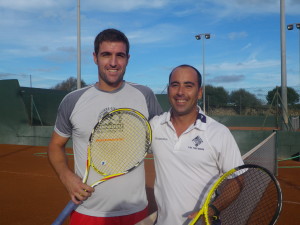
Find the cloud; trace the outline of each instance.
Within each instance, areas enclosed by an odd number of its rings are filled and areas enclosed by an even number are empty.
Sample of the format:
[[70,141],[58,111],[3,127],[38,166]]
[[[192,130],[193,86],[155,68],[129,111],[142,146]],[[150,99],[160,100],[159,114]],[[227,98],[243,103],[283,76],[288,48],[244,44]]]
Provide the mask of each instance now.
[[[279,35],[274,34],[274,29],[279,29],[279,0],[164,0],[100,0],[81,0],[81,12],[82,30],[81,34],[82,50],[82,60],[87,62],[82,63],[83,73],[94,75],[95,71],[92,59],[93,43],[95,35],[101,30],[108,27],[115,27],[125,32],[129,39],[135,52],[132,57],[139,57],[138,67],[133,62],[130,66],[133,72],[154,70],[152,65],[162,65],[171,66],[186,61],[193,64],[193,54],[201,49],[193,36],[199,32],[212,32],[212,40],[208,45],[208,50],[216,53],[214,59],[206,61],[214,63],[206,65],[206,69],[217,82],[230,82],[243,81],[239,84],[249,86],[248,80],[266,79],[266,82],[276,80],[266,78],[267,74],[280,73]],[[0,0],[0,13],[3,17],[0,21],[1,32],[0,39],[0,59],[3,63],[2,72],[18,73],[22,74],[27,72],[30,65],[32,71],[36,71],[35,75],[44,74],[48,71],[53,75],[63,77],[67,71],[75,70],[77,38],[76,25],[76,13],[77,1],[63,0]],[[300,15],[300,0],[286,0],[286,13]],[[165,74],[164,70],[160,68],[150,74]],[[142,77],[141,82],[154,82],[154,80],[149,81]],[[159,83],[161,78],[159,77],[156,82]],[[287,19],[294,19],[290,15]],[[2,77],[7,76],[3,73]]]
[[214,78],[210,79],[208,79],[208,82],[213,84],[214,83],[226,83],[239,82],[245,80],[245,76],[243,75],[225,75],[223,76],[218,76]]
[[208,71],[242,71],[254,69],[260,69],[265,68],[276,67],[280,65],[280,60],[264,60],[266,61],[254,59],[250,59],[245,61],[236,62],[230,63],[232,62],[226,62],[218,64],[212,64],[208,65]]
[[63,52],[70,53],[74,53],[78,50],[74,47],[58,47],[57,50]]
[[11,76],[15,76],[17,74],[9,73],[0,73],[0,77],[1,79],[5,79],[11,77]]
[[167,5],[170,1],[171,0],[151,0],[153,1],[145,0],[125,0],[127,1],[121,0],[113,0],[115,1],[107,0],[100,0],[102,1],[96,0],[85,0],[82,5],[82,8],[84,11],[89,10],[95,10],[109,12],[126,12],[143,8],[144,9],[154,9],[161,8]]
[[[225,0],[227,1],[221,0],[205,0],[205,4],[209,4],[211,7],[204,12],[214,16],[214,21],[220,21],[223,19],[229,19],[233,20],[247,17],[255,15],[280,14],[280,0]],[[298,15],[300,10],[300,0],[285,0],[285,14]]]
[[54,0],[42,0],[44,1],[36,0],[13,0],[15,1],[0,0],[0,9],[7,9],[12,10],[29,12],[54,8],[60,8],[67,5],[70,5],[67,0],[62,0],[58,1]]
[[246,45],[241,49],[242,51],[248,49],[252,46],[252,43],[249,43]]
[[38,49],[42,52],[48,52],[49,51],[49,47],[47,46],[42,46]]
[[41,72],[45,73],[58,71],[59,69],[59,67],[45,67],[41,68],[31,68],[30,71]]
[[246,38],[248,36],[247,32],[243,31],[241,32],[231,32],[228,34],[228,38],[231,40],[234,40],[242,38]]
[[14,79],[27,78],[31,76],[29,75],[23,74],[7,73],[3,73],[5,72],[1,73],[0,71],[0,78],[3,79]]
[[170,41],[171,40],[178,35],[179,35],[182,29],[174,25],[170,24],[159,24],[154,26],[146,28],[139,29],[134,31],[128,32],[127,35],[130,40],[130,42],[137,44],[154,43]]

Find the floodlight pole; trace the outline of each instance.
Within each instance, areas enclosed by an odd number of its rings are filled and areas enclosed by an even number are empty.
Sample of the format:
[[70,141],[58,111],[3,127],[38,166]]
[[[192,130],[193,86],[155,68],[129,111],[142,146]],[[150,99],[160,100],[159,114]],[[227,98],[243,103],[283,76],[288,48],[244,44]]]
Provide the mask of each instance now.
[[77,0],[77,89],[80,89],[81,87],[81,38],[81,34],[80,29],[81,31],[80,24],[80,0]]
[[195,36],[196,40],[200,40],[203,35],[205,37],[203,38],[202,39],[202,51],[203,67],[202,80],[202,84],[203,98],[202,96],[203,102],[203,110],[205,114],[206,110],[206,105],[205,100],[206,96],[205,89],[205,42],[204,44],[205,40],[206,39],[210,39],[210,33],[201,33],[203,34],[199,34]]
[[286,67],[286,42],[285,23],[285,0],[280,0],[280,27],[281,47],[281,91],[282,105],[283,125],[283,130],[288,130],[288,117],[287,98],[287,86]]
[[300,23],[295,23],[287,25],[287,29],[289,30],[293,30],[295,24],[297,29],[298,29],[299,33],[299,41],[298,39],[299,43],[298,45],[299,49],[299,57],[298,55],[299,59],[299,79],[300,77]]

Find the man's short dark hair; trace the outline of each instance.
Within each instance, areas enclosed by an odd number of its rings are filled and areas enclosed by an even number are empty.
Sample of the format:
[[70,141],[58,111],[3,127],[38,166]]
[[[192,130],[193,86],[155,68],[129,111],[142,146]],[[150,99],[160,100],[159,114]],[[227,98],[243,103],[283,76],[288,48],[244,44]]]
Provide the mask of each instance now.
[[202,77],[199,71],[194,67],[190,65],[185,64],[181,64],[183,65],[180,65],[174,68],[169,75],[169,82],[170,84],[171,77],[174,70],[181,67],[188,67],[193,69],[197,73],[198,81],[198,86],[201,87],[202,83]]
[[126,53],[128,56],[130,45],[128,39],[124,33],[116,29],[111,28],[101,31],[96,37],[94,43],[94,51],[98,56],[99,48],[100,44],[105,41],[114,42],[123,42],[126,46]]

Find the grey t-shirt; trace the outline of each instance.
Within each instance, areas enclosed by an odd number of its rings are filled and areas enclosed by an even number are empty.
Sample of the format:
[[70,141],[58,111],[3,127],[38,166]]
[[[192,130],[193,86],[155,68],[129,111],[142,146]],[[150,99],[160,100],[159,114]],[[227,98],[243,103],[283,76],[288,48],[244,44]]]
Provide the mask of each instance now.
[[[65,97],[59,106],[57,118],[55,126],[55,132],[64,137],[72,137],[73,144],[75,172],[82,178],[85,173],[88,141],[92,130],[104,113],[117,108],[132,108],[142,113],[146,118],[150,119],[154,116],[162,113],[162,110],[153,92],[147,87],[127,82],[124,82],[120,88],[112,92],[105,92],[98,89],[96,85],[89,86],[72,92]],[[103,183],[97,186],[94,193],[75,210],[78,212],[87,215],[101,217],[109,217],[127,215],[143,210],[148,205],[145,189],[145,179],[144,164],[141,164],[138,168],[127,174],[113,179]]]

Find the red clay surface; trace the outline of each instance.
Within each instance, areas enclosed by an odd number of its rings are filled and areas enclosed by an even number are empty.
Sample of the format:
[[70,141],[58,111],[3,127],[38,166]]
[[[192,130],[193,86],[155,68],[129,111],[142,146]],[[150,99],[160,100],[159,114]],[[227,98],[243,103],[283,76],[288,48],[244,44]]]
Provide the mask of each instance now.
[[[46,153],[46,147],[27,146],[19,145],[10,145],[0,144],[0,172],[1,186],[0,199],[1,203],[0,210],[0,225],[50,225],[53,221],[69,200],[69,196],[49,164]],[[300,162],[292,161],[284,161],[279,163],[279,167],[288,166],[296,166],[299,168],[279,168],[278,178],[283,192],[283,208],[277,223],[279,225],[298,225],[300,220],[300,166]],[[147,179],[147,191],[149,199],[150,214],[156,210],[153,192],[153,187],[155,174],[153,164],[152,155],[148,155],[148,159],[145,160]],[[69,156],[71,166],[73,163],[72,156]],[[71,149],[67,151],[71,154]],[[69,224],[67,220],[65,224]]]

